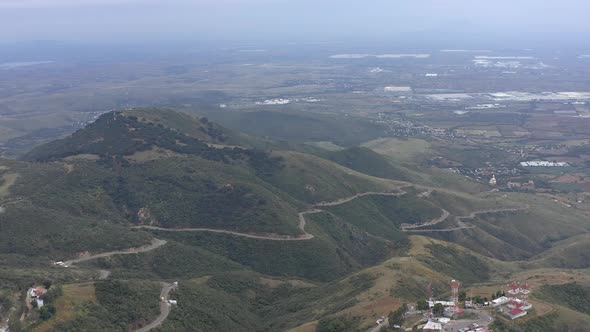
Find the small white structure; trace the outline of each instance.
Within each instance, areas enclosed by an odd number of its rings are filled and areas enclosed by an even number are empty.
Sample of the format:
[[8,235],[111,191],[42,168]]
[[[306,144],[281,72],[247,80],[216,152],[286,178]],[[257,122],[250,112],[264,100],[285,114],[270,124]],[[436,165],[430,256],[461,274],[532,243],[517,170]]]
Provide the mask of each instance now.
[[177,305],[177,301],[175,300],[168,300],[168,303],[175,305]]
[[438,73],[427,73],[426,72],[425,77],[438,77]]
[[500,306],[509,302],[510,300],[508,297],[504,296],[503,296],[496,299],[492,300],[492,306],[495,307]]
[[444,317],[440,317],[442,318],[438,318],[437,321],[442,324],[448,324],[450,322],[450,318]]
[[525,167],[566,167],[570,165],[566,162],[561,162],[541,161],[527,161],[523,162],[520,162],[520,166]]
[[434,321],[429,321],[424,325],[423,330],[423,331],[427,332],[431,332],[442,331],[442,326],[440,323],[432,322]]
[[385,86],[383,89],[384,92],[396,92],[400,93],[407,92],[412,92],[412,88],[408,86]]
[[489,181],[489,184],[493,186],[495,186],[497,183],[497,181],[495,177],[495,173]]
[[455,303],[451,301],[428,301],[429,307],[434,307],[435,304],[440,304],[446,307],[455,306]]

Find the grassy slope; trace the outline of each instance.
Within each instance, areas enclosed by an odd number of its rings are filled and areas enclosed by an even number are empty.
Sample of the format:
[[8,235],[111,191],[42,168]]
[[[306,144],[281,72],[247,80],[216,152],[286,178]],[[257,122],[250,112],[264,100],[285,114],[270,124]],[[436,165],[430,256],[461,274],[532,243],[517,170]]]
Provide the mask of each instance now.
[[530,261],[534,266],[547,267],[570,268],[586,268],[590,267],[590,234],[580,234],[582,235],[572,237],[565,240],[554,243],[551,248],[534,257]]
[[[469,193],[478,193],[485,190],[485,186],[474,182],[460,175],[434,167],[427,166],[428,159],[437,155],[435,148],[437,145],[432,142],[421,139],[383,138],[363,143],[362,147],[370,149],[380,155],[391,165],[387,178],[395,178],[401,176],[414,183],[464,192]],[[378,158],[374,156],[370,156],[365,152],[361,154],[357,152],[356,160],[361,160],[368,157],[374,160]],[[378,162],[383,165],[383,160]]]
[[377,177],[405,181],[411,181],[415,182],[421,179],[420,175],[402,166],[398,163],[391,162],[387,157],[381,155],[368,148],[362,147],[354,147],[325,153],[322,156],[327,159],[331,160],[341,165],[357,171]]
[[114,275],[132,275],[135,268],[137,277],[143,277],[143,270],[152,274],[145,277],[157,276],[167,278],[175,275],[184,276],[200,276],[216,272],[243,269],[251,269],[266,275],[296,277],[321,281],[330,281],[385,259],[395,248],[382,240],[372,238],[352,226],[333,219],[327,214],[316,214],[311,219],[308,231],[315,235],[315,239],[304,241],[271,241],[242,238],[228,235],[205,233],[178,233],[156,232],[158,238],[164,238],[173,241],[162,248],[152,252],[138,255],[115,257],[97,262],[99,267],[115,269]]
[[139,328],[148,324],[159,314],[159,305],[160,283],[151,281],[128,281],[109,280],[96,282],[95,286],[96,302],[82,303],[72,308],[79,313],[74,319],[58,324],[50,331],[80,331],[81,329],[99,331],[126,331]]
[[274,154],[283,158],[286,166],[266,180],[301,201],[312,203],[335,200],[362,192],[373,191],[391,191],[400,186],[399,182],[369,176],[315,156],[296,152],[278,152]]
[[386,128],[382,125],[374,123],[362,118],[312,114],[291,113],[268,111],[238,112],[222,112],[218,110],[208,115],[210,118],[226,127],[260,137],[268,137],[275,140],[285,140],[293,142],[326,141],[332,141],[338,145],[345,146],[357,145],[363,142],[377,138],[385,134]]
[[403,241],[406,235],[400,231],[400,225],[403,223],[415,224],[429,221],[441,215],[441,210],[436,206],[424,199],[409,194],[400,197],[378,196],[366,196],[339,206],[328,207],[324,208],[343,220],[360,228],[371,234],[380,236],[388,239],[392,241]]
[[[193,278],[199,276],[212,276],[211,282],[190,284],[180,300],[192,305],[173,313],[168,327],[181,331],[197,326],[203,330],[284,329],[327,315],[357,315],[363,317],[363,324],[372,324],[376,315],[386,314],[400,304],[399,299],[414,300],[424,297],[425,285],[432,281],[438,293],[446,292],[448,278],[458,278],[465,282],[474,282],[517,271],[528,263],[504,263],[474,253],[509,259],[525,258],[551,247],[553,242],[588,230],[584,222],[587,216],[544,200],[516,194],[508,198],[516,203],[533,205],[534,211],[483,216],[471,221],[480,228],[435,235],[464,245],[475,252],[444,242],[413,237],[408,257],[394,257],[379,265],[408,244],[398,229],[399,223],[423,221],[439,215],[441,206],[457,216],[476,210],[510,205],[504,200],[478,199],[471,195],[438,190],[426,199],[418,199],[413,192],[411,197],[364,197],[337,207],[327,208],[333,214],[323,213],[310,216],[307,230],[316,236],[312,241],[288,242],[253,240],[220,234],[154,232],[155,236],[169,240],[168,245],[149,253],[114,257],[87,264],[112,269],[114,278]],[[357,169],[355,171],[319,157],[297,152],[274,152],[284,158],[284,167],[269,176],[261,176],[241,162],[224,164],[194,156],[166,158],[111,168],[86,161],[33,164],[6,162],[20,176],[10,189],[8,200],[26,197],[34,204],[10,206],[0,218],[0,227],[9,231],[2,240],[4,253],[23,252],[33,256],[70,254],[84,250],[99,251],[149,240],[148,233],[128,231],[126,217],[134,217],[138,207],[148,206],[159,223],[169,226],[207,226],[239,229],[247,231],[296,233],[296,214],[308,203],[333,200],[365,191],[392,191],[401,183],[362,174],[357,171],[396,179],[416,176],[421,183],[438,184],[451,183],[452,187],[477,192],[478,186],[455,184],[455,175],[413,171],[418,157],[406,145],[393,156],[383,158],[363,148],[353,148],[329,154],[335,162]],[[270,291],[248,283],[244,286],[231,286],[243,282],[243,273],[303,278],[326,283],[313,290],[290,290]],[[577,254],[580,242],[567,241],[555,245],[540,264],[554,265],[555,259]],[[227,184],[236,187],[247,186],[251,191],[246,194],[255,201],[239,198],[236,211],[225,211],[224,207],[237,205],[216,194]],[[145,120],[167,122],[170,126],[186,120],[185,116],[157,117],[144,113]],[[182,131],[196,136],[202,132],[200,125],[187,125]],[[214,203],[191,210],[204,196],[210,196]],[[87,316],[95,324],[106,308],[95,308],[99,316]],[[35,220],[42,220],[44,227],[36,234]],[[29,236],[23,244],[11,241],[24,235]],[[389,239],[392,243],[369,236],[365,232]],[[248,203],[265,201],[254,209]],[[119,317],[118,322],[140,322]],[[255,224],[242,223],[248,219],[257,220]],[[566,247],[574,250],[553,254]],[[12,223],[24,216],[25,223]],[[395,158],[406,159],[401,164]]]

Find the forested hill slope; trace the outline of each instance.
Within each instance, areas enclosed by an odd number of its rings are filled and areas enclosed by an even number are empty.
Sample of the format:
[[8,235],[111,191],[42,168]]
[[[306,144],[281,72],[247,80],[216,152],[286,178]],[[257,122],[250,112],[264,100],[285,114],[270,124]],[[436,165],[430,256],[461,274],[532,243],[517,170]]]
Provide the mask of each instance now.
[[[102,240],[106,249],[125,247],[126,243],[109,237],[110,232],[117,231],[119,237],[132,239],[137,246],[151,237],[143,231],[133,230],[129,226],[144,225],[167,228],[204,228],[269,236],[292,237],[304,236],[298,214],[317,202],[335,200],[365,192],[391,192],[402,185],[396,182],[364,175],[323,159],[302,153],[270,152],[246,147],[239,140],[242,134],[230,132],[206,119],[171,110],[135,109],[103,114],[93,123],[66,138],[40,146],[24,156],[23,161],[6,161],[4,173],[17,180],[10,187],[5,201],[17,203],[6,206],[6,214],[0,216],[3,227],[4,246],[0,246],[0,252],[41,253],[70,256],[85,251],[98,252]],[[60,222],[70,226],[74,234],[100,228],[98,241],[76,242],[58,231]],[[36,220],[42,220],[45,231],[53,234],[53,241],[46,241],[46,234],[34,232]],[[29,238],[27,246],[13,244],[9,239]],[[19,224],[10,221],[21,219]],[[230,141],[237,145],[226,145]]]

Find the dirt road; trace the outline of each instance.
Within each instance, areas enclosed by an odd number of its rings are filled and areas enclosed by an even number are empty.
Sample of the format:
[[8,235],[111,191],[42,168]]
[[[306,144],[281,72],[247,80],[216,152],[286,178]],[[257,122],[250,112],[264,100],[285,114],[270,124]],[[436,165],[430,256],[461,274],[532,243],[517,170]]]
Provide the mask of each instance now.
[[393,192],[367,192],[361,193],[351,196],[333,201],[329,202],[323,202],[317,203],[314,205],[315,207],[330,206],[335,206],[343,204],[351,201],[358,198],[371,195],[388,196],[401,196],[406,194],[406,192],[402,190],[401,191],[392,193]]
[[513,212],[524,211],[529,209],[528,205],[522,207],[506,208],[502,208],[482,210],[471,212],[470,214],[463,216],[456,216],[457,222],[457,226],[448,228],[440,229],[422,229],[422,227],[427,226],[431,226],[439,223],[445,220],[450,214],[445,210],[442,216],[428,223],[414,226],[406,226],[402,225],[402,231],[409,232],[448,232],[460,230],[465,229],[475,228],[477,226],[461,221],[464,219],[471,219],[475,218],[478,214],[496,213],[505,212]]
[[118,255],[133,254],[150,251],[158,248],[162,246],[168,242],[166,240],[154,239],[151,244],[139,247],[127,249],[119,251],[115,251],[107,252],[71,260],[65,261],[63,265],[67,267],[68,266],[72,266],[78,263],[95,259],[103,257],[109,257],[114,255]]
[[329,202],[321,202],[314,205],[315,208],[298,213],[299,222],[298,227],[303,234],[295,236],[276,234],[257,234],[232,231],[219,229],[205,228],[167,228],[145,225],[131,227],[137,229],[144,229],[171,232],[208,232],[228,234],[238,236],[254,239],[280,241],[299,241],[312,239],[315,236],[305,231],[306,222],[305,215],[325,212],[317,207],[335,206],[344,204],[358,198],[371,195],[390,196],[401,196],[407,193],[403,191],[397,192],[366,192]]
[[427,226],[432,226],[444,221],[448,218],[450,214],[447,210],[443,209],[442,210],[443,212],[441,216],[423,224],[402,224],[401,226],[401,230],[404,231],[411,229],[419,228]]

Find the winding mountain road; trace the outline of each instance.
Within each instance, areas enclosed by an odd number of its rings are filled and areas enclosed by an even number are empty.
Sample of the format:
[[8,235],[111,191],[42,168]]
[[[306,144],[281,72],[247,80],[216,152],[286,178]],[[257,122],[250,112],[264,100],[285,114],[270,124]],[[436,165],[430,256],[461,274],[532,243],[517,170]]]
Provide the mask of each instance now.
[[407,232],[418,232],[422,233],[433,232],[448,232],[460,230],[465,229],[475,228],[477,226],[461,221],[464,219],[471,219],[475,218],[478,214],[496,213],[505,212],[513,212],[524,211],[529,209],[529,204],[521,207],[507,208],[502,208],[482,210],[471,212],[470,214],[463,216],[456,216],[457,222],[457,226],[448,228],[440,229],[422,229],[422,227],[427,226],[432,226],[437,224],[447,219],[449,214],[446,210],[442,210],[444,211],[442,216],[430,222],[424,224],[407,226],[402,225],[402,231]]
[[138,253],[147,252],[158,248],[166,244],[167,242],[166,240],[154,239],[151,244],[133,248],[126,249],[124,250],[107,252],[89,256],[83,257],[76,259],[65,261],[63,265],[67,267],[72,266],[78,263],[95,259],[99,258],[108,257],[115,255],[137,254]]
[[172,304],[168,303],[169,297],[169,293],[176,288],[175,283],[166,284],[168,283],[162,283],[162,289],[160,295],[160,315],[153,321],[149,324],[139,329],[135,330],[135,332],[147,332],[151,330],[160,326],[167,318],[170,313]]
[[430,221],[422,224],[402,224],[401,226],[401,230],[403,231],[407,231],[412,229],[421,228],[427,226],[432,226],[444,221],[448,218],[450,214],[447,210],[443,209],[442,210],[443,212],[441,216]]
[[238,236],[254,239],[278,241],[300,241],[313,239],[314,235],[309,233],[305,230],[306,222],[305,215],[325,212],[317,207],[337,206],[351,201],[358,198],[371,195],[388,196],[394,196],[398,197],[406,194],[406,192],[402,190],[398,192],[366,192],[357,194],[330,202],[322,202],[314,204],[314,208],[298,213],[299,222],[298,227],[303,234],[295,236],[276,234],[262,234],[246,233],[219,229],[205,228],[166,228],[155,226],[144,225],[138,226],[133,226],[134,229],[143,229],[170,232],[208,232],[228,234]]
[[[401,190],[398,192],[368,192],[360,193],[355,195],[329,202],[320,202],[315,204],[314,206],[317,207],[335,206],[343,204],[351,201],[358,198],[371,195],[384,196],[393,196],[400,197],[408,193],[402,190]],[[403,186],[399,189],[407,187],[408,186]]]
[[[337,206],[351,201],[357,198],[371,195],[390,196],[394,196],[398,197],[408,193],[400,189],[405,187],[399,187],[399,192],[366,192],[329,202],[321,202],[314,205],[311,209],[298,213],[299,222],[298,227],[302,234],[298,236],[283,235],[277,234],[259,234],[245,233],[220,229],[202,228],[186,228],[172,229],[145,225],[131,227],[135,229],[143,229],[172,232],[206,232],[221,233],[255,239],[281,241],[300,241],[313,239],[314,235],[309,233],[305,230],[306,222],[305,215],[326,212],[319,207]],[[462,219],[470,219],[480,214],[528,210],[529,206],[515,208],[503,208],[475,211],[465,216],[457,216],[457,227],[442,229],[422,229],[422,227],[436,225],[446,220],[451,214],[443,208],[442,215],[426,223],[418,225],[402,224],[402,231],[409,232],[447,232],[476,227],[476,226],[463,222]],[[124,250],[107,252],[71,260],[65,261],[63,266],[72,266],[78,263],[95,259],[117,255],[135,254],[154,250],[166,244],[166,240],[154,239],[151,244]],[[162,288],[160,296],[160,315],[151,323],[135,331],[136,332],[147,332],[160,326],[167,318],[171,310],[171,305],[168,301],[170,292],[176,287],[174,283],[170,284],[162,283]],[[106,279],[109,275],[109,271],[103,270],[99,270],[100,279]],[[369,235],[378,238],[380,237],[366,233]]]

